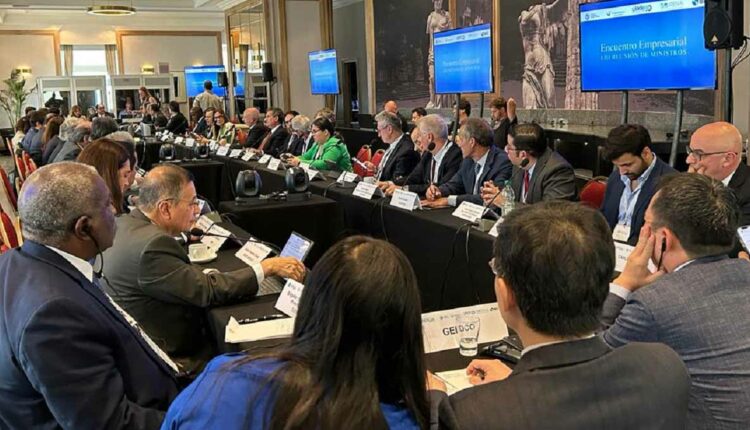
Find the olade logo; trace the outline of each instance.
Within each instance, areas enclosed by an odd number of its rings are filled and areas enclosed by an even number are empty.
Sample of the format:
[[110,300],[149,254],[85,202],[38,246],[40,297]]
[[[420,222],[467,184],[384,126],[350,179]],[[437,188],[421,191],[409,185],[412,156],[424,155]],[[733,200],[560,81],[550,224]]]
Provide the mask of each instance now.
[[456,335],[468,331],[473,331],[476,327],[475,323],[468,323],[463,325],[447,327],[443,328],[443,334],[447,336],[450,335]]
[[652,6],[649,4],[647,5],[638,5],[633,7],[633,12],[649,12],[652,10]]

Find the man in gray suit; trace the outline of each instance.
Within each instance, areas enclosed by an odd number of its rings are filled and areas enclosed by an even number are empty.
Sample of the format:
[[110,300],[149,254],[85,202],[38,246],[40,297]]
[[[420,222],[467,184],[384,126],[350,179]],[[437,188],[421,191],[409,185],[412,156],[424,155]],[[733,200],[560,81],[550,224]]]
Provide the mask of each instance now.
[[[511,129],[505,149],[513,166],[513,173],[511,179],[511,183],[515,196],[516,202],[531,204],[548,200],[576,200],[575,174],[572,166],[558,153],[548,148],[543,130],[539,125],[531,123],[518,124]],[[494,183],[487,181],[482,188],[482,198],[486,205],[492,200],[492,204],[499,207],[503,205],[503,196],[498,194],[502,183]]]
[[[661,342],[675,350],[686,364],[692,378],[687,427],[694,429],[750,429],[750,318],[750,262],[727,258],[726,253],[733,248],[740,213],[734,194],[720,182],[698,174],[684,173],[663,178],[645,213],[645,221],[636,248],[631,254],[622,273],[613,283],[603,311],[602,320],[609,327],[603,334],[604,341],[615,348],[633,342]],[[654,263],[658,270],[652,274],[648,268],[649,259]]]
[[[633,344],[614,350],[594,335],[614,265],[614,247],[606,221],[596,210],[569,202],[555,201],[522,207],[510,213],[499,227],[490,266],[495,275],[494,288],[502,318],[520,337],[525,347],[520,360],[512,371],[498,360],[474,360],[467,369],[471,382],[478,386],[461,391],[441,402],[439,410],[439,425],[449,429],[644,429],[683,429],[685,421],[688,398],[689,381],[686,369],[675,352],[661,344]],[[430,388],[442,389],[438,380],[429,377]],[[430,392],[434,407],[437,394]]]
[[136,320],[151,337],[187,372],[198,371],[215,353],[203,308],[250,299],[257,293],[258,284],[267,276],[279,276],[301,280],[305,271],[304,266],[294,258],[269,258],[246,268],[226,273],[213,272],[206,274],[201,267],[192,265],[185,250],[173,237],[190,229],[200,212],[194,184],[190,172],[177,166],[166,165],[154,168],[146,175],[140,185],[137,209],[117,219],[117,234],[112,247],[104,253],[105,288],[109,295]]

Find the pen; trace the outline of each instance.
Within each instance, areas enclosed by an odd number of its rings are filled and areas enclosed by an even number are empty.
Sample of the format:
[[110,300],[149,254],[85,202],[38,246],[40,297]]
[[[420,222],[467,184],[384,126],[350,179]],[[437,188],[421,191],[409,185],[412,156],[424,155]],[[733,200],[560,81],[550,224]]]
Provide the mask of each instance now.
[[268,315],[256,318],[247,318],[236,321],[240,324],[249,324],[264,321],[286,318],[287,316],[283,314],[270,314],[272,315]]

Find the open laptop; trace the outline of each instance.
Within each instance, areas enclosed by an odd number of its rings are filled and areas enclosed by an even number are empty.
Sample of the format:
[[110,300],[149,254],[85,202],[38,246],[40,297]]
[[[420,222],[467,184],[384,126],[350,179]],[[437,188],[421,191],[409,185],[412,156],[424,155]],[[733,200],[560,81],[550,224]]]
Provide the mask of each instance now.
[[[294,257],[304,263],[314,242],[293,231],[280,253],[278,257]],[[257,295],[261,296],[280,293],[287,280],[275,276],[266,278],[260,283]]]

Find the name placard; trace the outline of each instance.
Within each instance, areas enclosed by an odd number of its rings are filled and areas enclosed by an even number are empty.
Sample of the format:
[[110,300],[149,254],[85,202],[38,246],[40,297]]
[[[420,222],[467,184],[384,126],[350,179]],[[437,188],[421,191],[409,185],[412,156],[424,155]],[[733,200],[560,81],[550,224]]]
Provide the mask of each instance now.
[[270,154],[265,154],[260,158],[258,162],[262,164],[265,164],[269,162],[271,158],[272,158]]
[[218,148],[217,153],[217,155],[222,156],[227,156],[227,153],[228,155],[230,149],[228,145],[227,147],[226,145]]
[[211,232],[211,234],[215,234],[224,237],[212,236],[203,236],[199,241],[204,244],[210,248],[213,252],[217,252],[226,241],[231,234],[229,231],[217,225],[213,224],[206,229],[202,228],[205,233]]
[[185,144],[186,146],[191,148],[195,146],[195,139],[193,138],[188,138],[185,140]]
[[178,144],[182,144],[184,140],[185,139],[181,136],[179,136],[175,138],[175,143]]
[[241,149],[232,149],[229,156],[231,158],[239,158],[242,154],[243,150]]
[[344,183],[354,183],[358,177],[356,173],[350,172],[342,172],[340,176],[337,179],[337,183],[343,184]]
[[169,138],[170,137],[168,133],[167,135],[166,133],[161,137],[161,141],[164,142],[166,142]]
[[375,184],[371,184],[364,182],[359,182],[353,191],[353,195],[368,200],[372,199],[373,196],[376,195],[382,196],[382,192]]
[[234,255],[249,266],[255,263],[258,263],[268,256],[272,249],[262,243],[252,242],[247,242]]
[[250,151],[248,151],[240,158],[244,161],[248,161],[253,157],[254,153]]
[[[616,258],[615,271],[622,272],[624,269],[628,258],[635,248],[633,246],[615,241],[614,243],[615,247]],[[651,259],[648,264],[648,268],[652,273],[658,270]]]
[[299,301],[303,291],[304,285],[292,279],[288,279],[274,307],[292,318],[296,317]]
[[396,189],[394,193],[390,202],[390,205],[393,206],[410,211],[417,209],[421,209],[420,199],[416,193],[407,191],[400,189]]
[[452,214],[452,215],[470,222],[475,222],[481,218],[484,211],[484,207],[480,205],[466,201],[460,204]]
[[282,160],[273,158],[269,161],[267,168],[270,170],[278,170]]
[[498,341],[508,335],[507,327],[500,314],[496,303],[489,303],[480,305],[422,314],[422,321],[425,352],[428,353],[459,348],[459,335],[462,328],[457,326],[458,317],[462,315],[474,315],[480,317],[480,326],[478,342],[483,343]]

